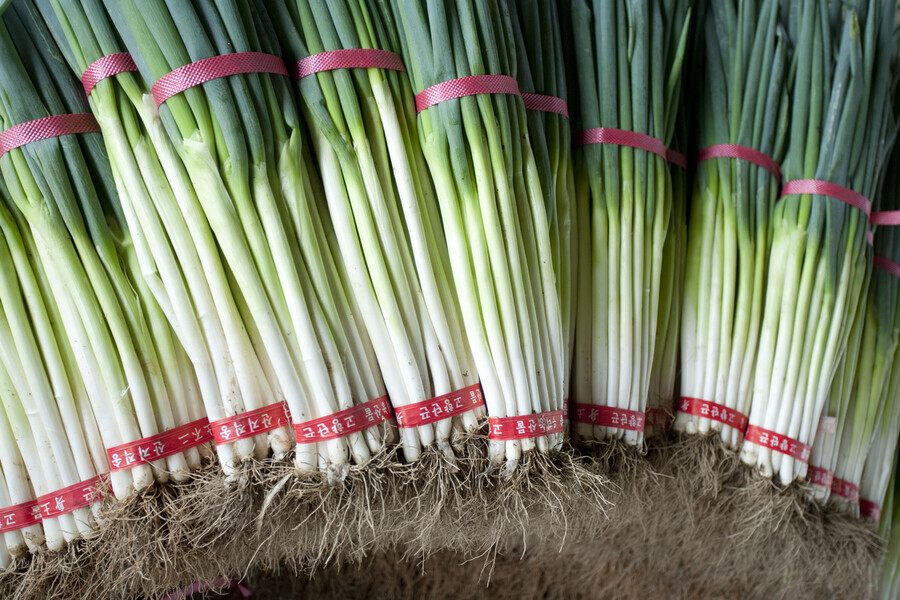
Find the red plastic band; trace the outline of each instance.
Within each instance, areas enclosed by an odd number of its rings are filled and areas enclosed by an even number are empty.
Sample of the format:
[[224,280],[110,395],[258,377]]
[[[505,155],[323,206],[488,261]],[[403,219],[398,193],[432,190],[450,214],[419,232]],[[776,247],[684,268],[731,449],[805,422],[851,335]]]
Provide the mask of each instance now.
[[106,78],[125,72],[133,72],[139,70],[130,54],[125,52],[104,56],[97,60],[87,67],[82,75],[81,80],[86,94],[88,97],[98,82]]
[[873,266],[883,270],[896,277],[900,278],[900,265],[883,256],[874,254]]
[[666,159],[668,163],[679,167],[686,170],[687,168],[687,159],[686,155],[680,152],[674,150],[668,149],[666,152]]
[[139,464],[151,462],[164,458],[213,440],[208,419],[204,417],[198,420],[141,440],[127,443],[107,450],[111,466],[113,471],[128,469]]
[[505,75],[473,75],[443,82],[429,87],[415,96],[416,112],[420,113],[430,107],[444,101],[471,95],[484,94],[510,94],[521,96],[516,78]]
[[407,72],[400,56],[392,52],[378,49],[339,49],[311,55],[295,63],[292,70],[292,78],[296,81],[313,74],[331,70],[353,68],[375,68]]
[[89,113],[77,113],[45,117],[13,126],[4,131],[0,132],[0,157],[12,150],[30,143],[64,135],[84,133],[100,133],[100,127],[94,116]]
[[766,170],[780,182],[782,179],[782,172],[777,162],[767,155],[752,148],[733,144],[717,144],[708,147],[700,151],[695,158],[695,162],[699,163],[716,158],[729,158],[743,160],[757,165]]
[[530,110],[555,113],[563,116],[568,119],[569,115],[568,106],[565,100],[555,96],[532,93],[520,93],[526,109]]
[[681,397],[678,408],[679,412],[689,414],[694,416],[707,418],[744,431],[747,426],[748,420],[747,416],[735,410],[714,402],[696,398],[688,397]]
[[874,231],[870,229],[868,229],[866,233],[866,241],[868,245],[873,246],[874,244]]
[[887,225],[891,226],[900,225],[900,211],[876,211],[871,213],[870,218],[870,223],[874,225]]
[[860,498],[859,503],[861,515],[870,519],[876,523],[876,524],[880,522],[881,514],[882,510],[880,505],[864,498]]
[[398,428],[411,428],[443,420],[485,405],[480,384],[477,383],[471,386],[430,399],[404,406],[394,407]]
[[563,433],[563,416],[564,411],[560,410],[550,412],[508,417],[489,417],[490,439],[504,441],[528,439],[545,435]]
[[279,402],[257,409],[209,423],[216,444],[221,445],[256,436],[289,424],[290,420],[287,416],[283,405]]
[[575,403],[575,422],[599,426],[616,428],[624,430],[643,432],[645,428],[645,416],[643,412],[598,405]]
[[781,197],[792,195],[807,194],[828,196],[848,204],[863,211],[868,217],[871,212],[871,202],[864,196],[848,188],[830,182],[817,180],[795,180],[785,183],[782,189]]
[[255,52],[241,52],[210,57],[182,66],[163,76],[153,84],[151,91],[158,107],[171,97],[193,87],[218,78],[240,74],[259,73],[267,73],[288,76],[287,68],[281,58],[270,54]]
[[836,495],[844,498],[855,504],[859,504],[859,486],[845,480],[838,478],[834,478],[832,486],[832,493]]
[[667,160],[667,150],[664,143],[660,140],[648,135],[625,130],[601,127],[577,132],[575,142],[576,147],[594,144],[609,144],[630,147],[654,153]]
[[563,403],[563,417],[564,421],[570,420],[569,419],[569,400],[568,398],[564,398]]
[[383,396],[364,403],[327,416],[293,425],[297,442],[299,444],[315,443],[347,436],[364,430],[381,423],[390,418],[391,412],[387,396]]
[[40,496],[36,501],[40,509],[42,519],[52,518],[89,506],[103,498],[102,488],[104,484],[103,477],[98,476],[89,480],[72,485],[52,493]]
[[0,509],[0,533],[8,532],[21,529],[41,522],[41,512],[37,501],[36,500]]
[[807,472],[807,479],[809,483],[830,489],[831,489],[834,479],[834,472],[829,470],[811,465],[809,465]]
[[753,425],[749,425],[745,434],[745,441],[759,445],[792,457],[804,463],[808,463],[810,455],[810,446],[781,434],[759,427]]
[[650,408],[646,410],[645,422],[645,426],[651,426],[666,429],[671,425],[672,418],[668,411],[660,408]]

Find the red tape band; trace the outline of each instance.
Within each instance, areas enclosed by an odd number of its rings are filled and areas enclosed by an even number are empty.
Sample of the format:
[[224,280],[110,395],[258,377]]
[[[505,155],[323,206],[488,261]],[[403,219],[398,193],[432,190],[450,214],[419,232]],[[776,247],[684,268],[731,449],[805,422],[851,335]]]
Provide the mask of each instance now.
[[493,440],[506,441],[528,439],[545,435],[562,433],[564,411],[560,410],[550,412],[508,417],[489,417],[490,432],[489,438]]
[[153,84],[151,91],[158,108],[171,97],[188,89],[218,78],[241,74],[266,73],[288,76],[287,69],[281,57],[259,52],[241,52],[210,57],[182,66],[163,76]]
[[681,397],[678,408],[679,412],[710,419],[738,429],[743,432],[747,426],[748,420],[747,416],[735,410],[714,402],[692,397]]
[[564,398],[563,403],[563,417],[564,421],[570,420],[569,419],[569,400],[568,398]]
[[12,150],[30,143],[64,135],[86,133],[100,133],[100,127],[94,116],[89,113],[76,113],[45,117],[13,126],[4,131],[0,132],[0,157]]
[[645,422],[645,426],[652,426],[666,429],[671,425],[672,417],[667,410],[659,408],[650,408],[646,411]]
[[565,100],[559,97],[548,95],[533,93],[520,93],[526,109],[530,110],[555,113],[563,116],[568,119],[569,115],[568,106]]
[[868,245],[873,246],[874,244],[874,231],[870,229],[868,229],[866,233],[866,241]]
[[900,225],[900,211],[876,211],[871,213],[870,218],[870,223],[874,225],[887,225],[891,226]]
[[92,479],[69,486],[55,492],[41,496],[36,500],[42,519],[48,519],[89,506],[103,498],[102,486],[106,483],[103,476],[97,476]]
[[804,463],[808,463],[810,455],[810,446],[781,434],[759,427],[753,425],[749,425],[745,434],[745,441],[759,445],[792,457]]
[[832,485],[832,493],[838,496],[845,498],[855,504],[859,504],[859,486],[845,480],[838,478],[834,478]]
[[811,465],[809,465],[807,472],[807,479],[809,483],[830,489],[832,486],[834,478],[834,472],[826,469]]
[[127,443],[107,450],[111,466],[113,471],[128,469],[139,464],[152,462],[200,445],[213,440],[208,419],[204,417],[198,420],[141,440]]
[[90,64],[86,69],[82,75],[81,79],[84,89],[86,95],[89,96],[99,81],[121,73],[139,71],[130,53],[125,52],[104,56]]
[[575,137],[575,143],[576,147],[595,144],[609,144],[630,147],[654,153],[667,160],[667,150],[664,143],[660,140],[648,135],[625,130],[601,127],[578,132]]
[[382,396],[360,405],[345,409],[339,412],[316,419],[293,425],[297,443],[302,444],[316,443],[347,436],[364,430],[388,420],[391,416],[391,411],[387,396]]
[[695,157],[695,162],[699,163],[716,158],[729,158],[743,160],[754,164],[766,170],[780,182],[782,179],[782,172],[777,162],[767,155],[752,148],[733,144],[717,144],[708,147],[700,151]]
[[687,168],[687,159],[686,155],[680,152],[674,150],[668,149],[666,152],[666,159],[668,163],[686,170]]
[[642,412],[599,405],[575,403],[575,422],[597,426],[610,427],[625,430],[644,432],[646,415]]
[[861,515],[870,519],[876,523],[876,524],[880,522],[882,507],[876,503],[861,497],[859,501]]
[[489,75],[474,75],[446,81],[429,87],[416,95],[415,100],[417,114],[441,102],[466,96],[481,94],[510,94],[521,96],[516,78],[505,75]]
[[341,69],[356,68],[375,68],[407,72],[400,56],[392,52],[378,49],[339,49],[311,55],[296,62],[293,67],[292,78],[296,81],[319,72]]
[[264,407],[219,420],[209,423],[216,444],[221,445],[256,436],[289,424],[290,422],[283,405],[279,402]]
[[2,509],[0,509],[0,533],[8,532],[21,529],[41,522],[41,512],[37,500],[27,502]]
[[782,189],[781,197],[804,194],[821,195],[830,197],[841,201],[861,210],[868,217],[871,212],[871,203],[865,196],[848,188],[826,181],[804,179],[786,182]]
[[394,407],[398,428],[411,428],[443,420],[485,405],[480,384],[477,383],[468,387],[423,401],[404,406]]
[[887,272],[895,277],[900,278],[900,265],[883,256],[874,254],[873,266]]

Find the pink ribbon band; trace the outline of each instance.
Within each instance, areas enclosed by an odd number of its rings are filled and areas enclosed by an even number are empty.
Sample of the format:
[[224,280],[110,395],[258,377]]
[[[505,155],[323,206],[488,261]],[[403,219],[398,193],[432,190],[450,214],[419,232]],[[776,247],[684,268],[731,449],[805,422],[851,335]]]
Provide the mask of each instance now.
[[767,155],[752,148],[733,144],[717,144],[708,147],[700,151],[695,158],[695,162],[699,163],[716,158],[729,158],[743,160],[757,165],[766,170],[780,182],[782,179],[782,172],[777,162]]
[[859,504],[859,486],[845,480],[838,478],[834,478],[832,486],[832,493],[836,495],[844,498],[855,504]]
[[283,426],[287,426],[290,422],[283,405],[278,402],[273,404],[257,409],[215,421],[210,423],[210,427],[215,443],[219,445],[231,443],[265,433]]
[[2,509],[0,509],[0,533],[8,532],[21,529],[41,522],[41,512],[37,500],[27,502]]
[[575,422],[586,424],[620,429],[625,430],[643,432],[645,428],[646,413],[626,409],[622,409],[599,405],[575,403]]
[[871,213],[870,218],[870,223],[873,225],[888,225],[893,226],[900,225],[900,211],[876,211]]
[[563,429],[564,411],[560,410],[550,412],[508,417],[489,417],[490,430],[489,437],[493,440],[507,441],[529,439],[546,435],[562,433]]
[[548,95],[532,93],[520,93],[526,109],[530,110],[555,113],[564,116],[567,120],[569,117],[568,105],[565,100],[559,97]]
[[407,72],[400,56],[392,52],[378,49],[339,49],[311,55],[296,62],[293,67],[292,78],[296,81],[319,72],[341,69],[356,68],[373,68]]
[[36,500],[42,519],[48,519],[80,509],[99,501],[103,498],[102,487],[105,483],[103,476],[97,476],[92,479],[69,486],[52,493],[41,496]]
[[235,580],[228,580],[223,577],[219,577],[211,582],[196,582],[182,589],[165,596],[162,600],[184,600],[193,594],[207,590],[211,588],[222,589],[237,589],[243,598],[247,598],[252,595],[250,590]]
[[447,100],[480,94],[510,94],[521,96],[517,80],[513,77],[505,75],[487,75],[468,76],[439,83],[429,87],[415,96],[416,112],[420,113],[430,107]]
[[218,78],[242,74],[265,73],[288,76],[287,69],[281,57],[259,52],[241,52],[210,57],[182,66],[163,76],[153,84],[151,91],[158,108],[171,97],[188,89]]
[[45,117],[13,126],[4,131],[0,132],[0,157],[12,150],[30,143],[64,135],[86,133],[100,133],[100,127],[94,116],[89,113],[76,113]]
[[809,483],[829,489],[831,489],[834,479],[834,472],[826,469],[811,465],[809,465],[807,472],[807,479]]
[[672,418],[669,412],[664,409],[658,408],[650,408],[646,410],[645,422],[645,426],[649,426],[667,429],[670,425],[672,421]]
[[175,454],[213,440],[208,419],[204,417],[200,419],[150,437],[120,445],[107,450],[111,466],[113,471],[128,469],[140,464],[152,462]]
[[480,384],[476,383],[471,386],[423,401],[404,406],[394,407],[398,428],[411,428],[432,423],[450,418],[485,405]]
[[882,510],[880,505],[864,498],[860,498],[859,502],[860,510],[860,514],[865,517],[868,518],[877,524],[880,522],[881,514]]
[[379,424],[391,418],[391,409],[386,395],[360,405],[345,409],[337,413],[301,423],[293,425],[297,444],[303,444],[316,443],[347,436],[364,430]]
[[841,201],[861,210],[868,217],[871,212],[871,202],[863,195],[850,189],[827,181],[805,179],[786,182],[782,189],[781,197],[792,195],[806,194],[827,196]]
[[781,434],[759,427],[753,425],[749,425],[745,434],[745,441],[762,446],[786,455],[790,456],[803,463],[808,463],[810,455],[810,446]]
[[681,397],[678,408],[679,412],[710,419],[735,428],[743,432],[747,428],[748,419],[746,415],[728,407],[722,405],[718,403],[697,398],[687,397]]
[[873,246],[874,244],[874,231],[870,229],[869,228],[866,232],[866,241],[868,245]]
[[874,254],[873,266],[887,272],[895,277],[900,278],[900,265],[883,256]]
[[130,54],[125,52],[104,56],[97,60],[87,67],[82,75],[81,79],[86,96],[90,95],[92,91],[99,81],[118,74],[126,72],[134,72],[139,70]]
[[666,160],[668,159],[667,149],[661,140],[648,135],[626,130],[601,127],[578,132],[575,137],[575,143],[576,147],[595,144],[607,144],[630,147],[654,153]]
[[666,159],[668,163],[686,170],[687,168],[687,156],[680,152],[670,149],[666,150]]

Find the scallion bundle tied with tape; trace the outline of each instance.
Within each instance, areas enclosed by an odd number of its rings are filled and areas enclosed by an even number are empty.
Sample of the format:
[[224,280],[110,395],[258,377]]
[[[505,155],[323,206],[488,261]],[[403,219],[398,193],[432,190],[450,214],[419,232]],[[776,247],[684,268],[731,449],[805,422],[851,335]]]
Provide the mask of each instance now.
[[[867,240],[870,201],[877,188],[896,125],[891,99],[897,73],[897,49],[893,28],[895,3],[879,0],[861,2],[828,18],[824,4],[811,0],[800,2],[787,30],[795,54],[787,85],[790,94],[788,148],[782,167],[785,183],[772,215],[771,251],[765,278],[765,297],[749,415],[750,425],[805,446],[813,444],[821,414],[838,417],[838,429],[845,427],[840,414],[840,397],[853,391],[853,379],[863,360],[859,354],[872,256]],[[783,485],[807,477],[807,461],[747,438],[742,447],[742,460],[766,477],[776,476]],[[817,467],[830,469],[828,463],[814,460]]]
[[[399,416],[406,409],[469,387],[478,381],[462,320],[458,294],[450,282],[449,256],[439,216],[434,205],[434,187],[423,158],[411,104],[412,92],[393,19],[361,0],[336,0],[329,3],[296,0],[266,3],[294,72],[301,108],[310,127],[314,157],[325,192],[322,205],[330,215],[342,260],[347,263],[350,287],[360,308],[360,321],[368,331],[391,401]],[[404,456],[415,461],[431,446],[452,462],[464,438],[477,430],[483,410],[477,407],[411,426],[398,421]]]
[[[575,140],[582,169],[575,170],[579,255],[590,262],[579,267],[578,293],[573,376],[573,397],[579,405],[596,405],[642,415],[646,412],[658,335],[664,248],[671,223],[673,191],[667,158],[680,102],[680,79],[690,17],[686,2],[576,1],[568,7],[572,38],[575,81],[570,82],[579,98]],[[630,445],[643,444],[643,430],[630,427],[599,425],[590,420],[580,421],[576,410],[574,430],[584,439],[621,438]]]

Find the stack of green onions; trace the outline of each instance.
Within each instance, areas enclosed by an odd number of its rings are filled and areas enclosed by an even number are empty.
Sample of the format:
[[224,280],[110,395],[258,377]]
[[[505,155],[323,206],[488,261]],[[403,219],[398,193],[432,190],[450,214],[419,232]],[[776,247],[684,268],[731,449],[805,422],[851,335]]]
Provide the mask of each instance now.
[[891,600],[900,596],[900,489],[900,479],[897,475],[896,458],[895,453],[895,467],[888,488],[883,505],[884,511],[879,530],[879,534],[886,542],[886,548],[877,593],[874,597],[884,600]]
[[[691,203],[681,336],[681,394],[689,402],[696,398],[745,415],[749,412],[753,374],[762,317],[765,279],[770,245],[770,220],[780,186],[778,177],[762,166],[747,160],[723,157],[700,162],[696,169]],[[758,0],[743,2],[720,2],[709,5],[703,28],[703,80],[698,105],[697,140],[699,149],[728,144],[753,149],[777,163],[783,158],[787,123],[788,95],[784,82],[789,59],[788,42],[779,19],[779,0]],[[743,430],[715,419],[680,411],[675,422],[676,430],[703,435],[717,431],[728,448],[740,449]]]
[[[196,191],[202,216],[209,224],[222,257],[230,288],[266,378],[257,382],[276,401],[287,401],[295,425],[330,415],[372,399],[383,393],[380,379],[365,351],[364,332],[355,329],[356,318],[346,318],[344,296],[333,288],[341,279],[327,268],[335,263],[327,245],[316,234],[322,216],[307,198],[300,121],[286,76],[250,73],[211,80],[168,98],[158,109],[168,135]],[[280,53],[257,8],[248,3],[224,2],[214,6],[204,2],[108,2],[104,3],[138,68],[145,88],[174,70],[202,59],[238,52]],[[326,471],[332,480],[343,478],[350,458],[362,463],[382,446],[378,429],[367,430],[313,444],[298,444],[294,460],[302,472]]]
[[[417,118],[419,137],[433,179],[448,246],[453,278],[461,301],[463,321],[484,391],[488,414],[493,418],[525,416],[563,409],[564,342],[545,200],[527,129],[526,111],[518,94],[473,94],[446,100],[422,111]],[[442,0],[405,0],[398,3],[382,3],[384,15],[393,10],[395,26],[400,27],[404,61],[416,93],[443,82],[474,75],[516,76],[517,55],[507,20],[510,8],[505,0],[446,2]],[[563,435],[553,433],[519,440],[491,440],[488,453],[492,462],[513,469],[526,451],[559,448]]]
[[[812,443],[835,373],[851,338],[853,319],[863,298],[872,260],[866,240],[868,228],[867,212],[837,198],[815,194],[794,194],[782,197],[775,206],[769,270],[750,415],[750,427],[766,433],[768,443],[744,442],[741,459],[769,478],[776,474],[784,485],[806,475],[805,447]],[[887,152],[885,146],[893,126],[890,104],[895,79],[897,48],[893,30],[895,3],[888,0],[874,0],[828,12],[820,2],[809,0],[790,5],[786,22],[795,52],[789,85],[791,92],[789,145],[783,168],[785,182],[813,179],[837,185],[871,199]],[[799,450],[791,455],[772,449],[772,444]]]
[[[526,102],[529,135],[541,182],[549,220],[551,247],[560,303],[563,335],[563,387],[565,394],[569,394],[575,329],[575,312],[577,295],[578,247],[575,224],[575,183],[571,148],[572,138],[570,117],[556,112],[531,108]],[[516,10],[510,13],[512,31],[516,44],[519,89],[525,95],[551,96],[567,102],[568,94],[559,9],[556,3],[539,0],[523,0],[514,3]]]
[[[68,339],[72,342],[75,358],[106,447],[147,437],[176,426],[167,383],[178,381],[181,374],[170,369],[170,363],[161,363],[145,310],[149,310],[129,268],[132,249],[128,232],[121,226],[119,206],[99,135],[68,136],[32,143],[10,151],[0,159],[0,168],[14,206],[9,207],[24,216],[20,229],[30,229],[35,249]],[[49,33],[36,31],[37,24],[14,7],[3,16],[10,24],[4,36],[0,69],[0,88],[3,92],[0,117],[3,129],[41,117],[88,112],[86,103],[71,75],[46,48],[34,46],[49,39]],[[50,419],[49,414],[40,414],[45,427],[50,428],[49,443],[62,443],[68,437],[72,450],[54,450],[57,462],[68,460],[80,465],[92,462],[84,442],[74,443],[90,428],[63,414],[67,437]],[[111,485],[120,498],[150,485],[155,477],[151,465],[142,464],[112,474]],[[190,465],[200,460],[179,452],[152,465],[159,480],[186,478]],[[26,380],[32,391],[16,387],[20,400],[48,395],[46,402],[58,405],[61,413],[75,411],[68,399],[61,399],[61,391],[33,388],[37,384]],[[90,468],[65,471],[65,485],[53,486],[48,492],[91,478]],[[6,366],[14,384],[21,385],[21,368],[33,368],[38,358],[21,356],[22,367]],[[103,458],[96,472],[108,470],[108,462]],[[12,328],[23,326],[18,319],[8,319]],[[50,546],[51,535],[45,522],[44,529]],[[39,440],[34,420],[31,433]],[[24,252],[23,243],[11,250]]]
[[[309,127],[316,161],[342,257],[350,267],[351,281],[394,407],[418,403],[474,385],[478,380],[462,325],[458,298],[448,280],[449,259],[434,200],[434,190],[415,131],[415,114],[409,100],[412,95],[408,77],[395,70],[355,68],[322,71],[298,80],[298,91]],[[273,0],[267,4],[290,64],[324,52],[364,48],[400,52],[395,29],[386,27],[378,13],[359,0],[334,0],[327,2],[300,0],[288,3]],[[478,429],[477,412],[467,411],[457,417],[400,429],[403,448],[407,460],[416,460],[424,448],[436,444],[442,454],[452,460],[451,439]]]
[[[578,239],[583,240],[581,256],[591,256],[591,270],[581,269],[588,279],[579,281],[579,318],[577,322],[574,385],[575,402],[641,413],[646,412],[657,334],[662,288],[663,256],[668,229],[672,221],[672,182],[665,156],[628,145],[588,144],[581,149],[584,168],[575,174],[582,181],[575,186],[590,192],[578,195],[578,201],[589,205],[579,209]],[[654,138],[667,147],[672,139],[680,95],[680,77],[688,29],[687,2],[573,0],[570,7],[579,100],[578,127],[583,130],[602,128],[623,130]],[[630,445],[643,444],[643,428],[580,424],[575,427],[582,439],[622,438]]]

